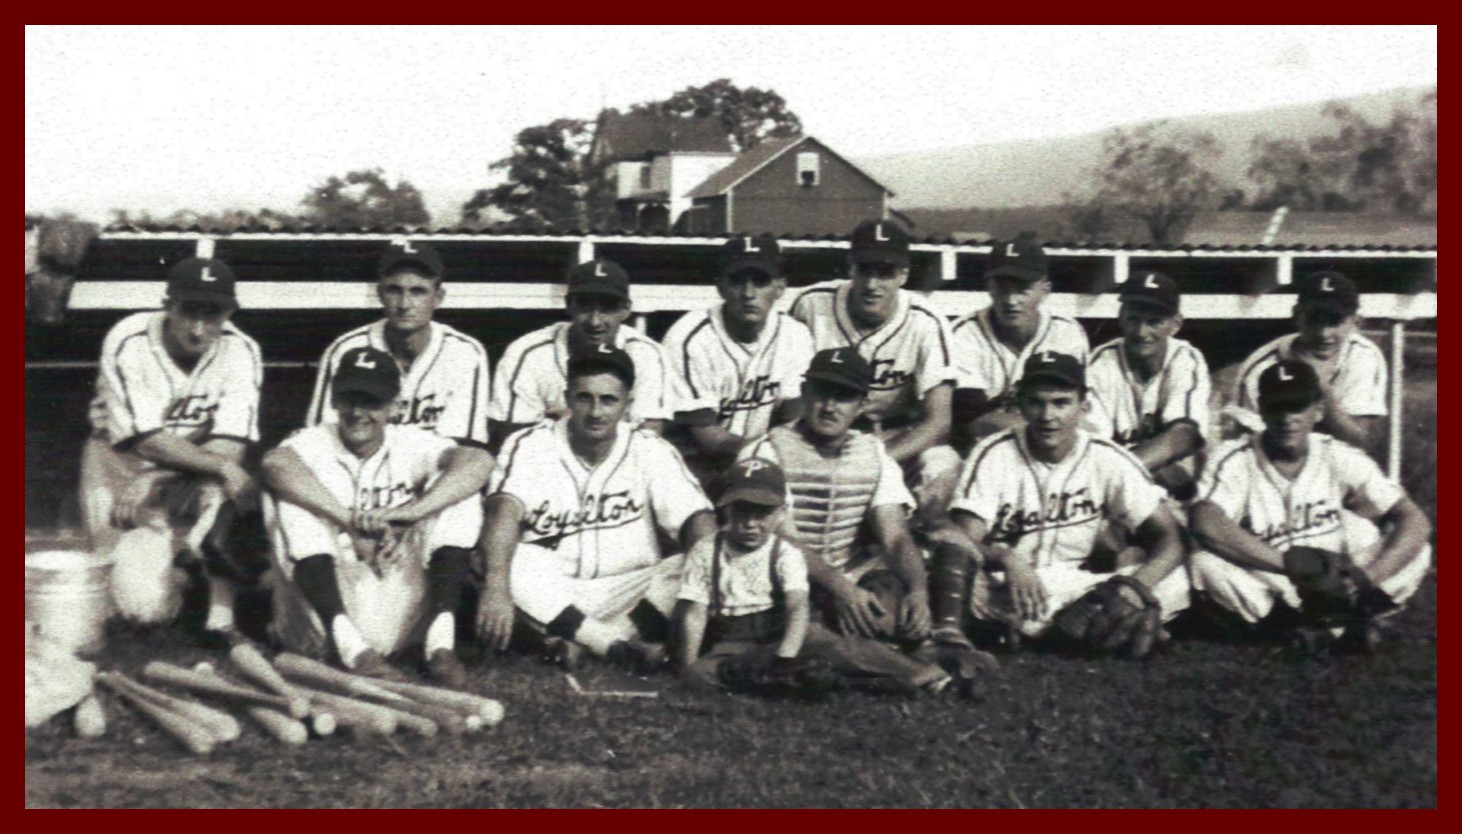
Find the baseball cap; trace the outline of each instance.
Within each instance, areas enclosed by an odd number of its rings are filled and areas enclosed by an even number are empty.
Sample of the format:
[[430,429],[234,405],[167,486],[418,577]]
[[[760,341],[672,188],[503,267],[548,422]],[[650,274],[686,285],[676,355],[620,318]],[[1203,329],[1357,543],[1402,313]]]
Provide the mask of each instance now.
[[1357,312],[1359,305],[1359,295],[1355,283],[1342,273],[1332,270],[1327,270],[1304,276],[1297,282],[1298,300],[1308,306],[1329,308],[1344,316],[1348,316]]
[[1175,282],[1169,277],[1161,273],[1150,271],[1144,271],[1132,275],[1119,287],[1122,303],[1141,306],[1157,310],[1169,315],[1179,312],[1180,295]]
[[1308,363],[1297,360],[1280,360],[1261,373],[1258,384],[1258,397],[1261,412],[1292,412],[1306,408],[1320,401],[1322,393],[1318,376],[1314,368]]
[[738,501],[742,501],[770,507],[779,507],[785,503],[787,488],[785,475],[781,467],[773,462],[758,458],[749,458],[738,462],[728,469],[722,478],[722,491],[716,503],[716,507],[723,507]]
[[741,235],[728,240],[722,249],[725,259],[720,275],[729,276],[742,271],[753,270],[761,272],[770,277],[776,277],[781,273],[780,248],[776,239],[767,233],[755,237]]
[[393,401],[400,392],[400,372],[394,359],[384,351],[368,346],[349,349],[342,357],[332,382],[332,393],[357,392],[371,395],[384,402]]
[[444,274],[443,262],[434,247],[425,242],[415,242],[405,239],[391,240],[378,263],[378,276],[387,276],[403,266],[415,266],[425,271],[430,277],[439,278]]
[[621,266],[604,259],[595,259],[577,265],[568,272],[568,294],[594,294],[605,295],[629,301],[629,276]]
[[1029,233],[1021,233],[1013,241],[1003,242],[996,241],[992,243],[992,258],[993,266],[985,272],[984,277],[987,281],[997,277],[1008,277],[1024,281],[1032,282],[1046,278],[1048,274],[1048,260],[1046,254],[1033,235]]
[[1063,385],[1078,388],[1085,388],[1085,367],[1079,359],[1071,355],[1049,351],[1042,351],[1034,354],[1025,361],[1022,377],[1019,384],[1022,388],[1037,381],[1051,381]]
[[169,270],[167,282],[167,297],[173,301],[198,301],[237,306],[235,287],[236,279],[230,267],[221,260],[192,257],[179,262]]
[[859,224],[852,233],[850,255],[853,262],[859,264],[886,263],[900,267],[910,265],[908,234],[899,225],[890,222],[869,220]]
[[865,393],[869,390],[870,369],[867,363],[855,349],[847,347],[822,350],[815,354],[805,375],[805,379],[823,381]]
[[632,358],[623,350],[612,344],[583,345],[573,349],[567,363],[567,375],[572,378],[588,373],[598,372],[607,370],[620,378],[628,388],[633,388],[636,377],[635,365]]

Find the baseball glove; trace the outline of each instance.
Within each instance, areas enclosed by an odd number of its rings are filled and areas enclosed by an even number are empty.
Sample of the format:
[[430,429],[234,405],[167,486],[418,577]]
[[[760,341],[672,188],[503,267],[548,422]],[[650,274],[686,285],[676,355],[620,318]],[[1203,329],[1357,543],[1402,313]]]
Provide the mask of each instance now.
[[1052,620],[1057,634],[1075,643],[1091,648],[1116,653],[1125,650],[1130,656],[1140,658],[1150,651],[1161,633],[1161,606],[1145,585],[1127,576],[1117,575],[1103,582],[1059,611]]
[[843,681],[828,661],[821,658],[767,658],[755,655],[741,655],[724,659],[717,667],[717,677],[730,691],[775,697],[787,697],[817,700],[842,687]]
[[1301,613],[1315,625],[1343,625],[1358,616],[1370,618],[1398,607],[1388,594],[1376,587],[1367,575],[1353,564],[1348,554],[1299,545],[1289,548],[1284,554],[1285,574],[1294,584],[1301,601]]

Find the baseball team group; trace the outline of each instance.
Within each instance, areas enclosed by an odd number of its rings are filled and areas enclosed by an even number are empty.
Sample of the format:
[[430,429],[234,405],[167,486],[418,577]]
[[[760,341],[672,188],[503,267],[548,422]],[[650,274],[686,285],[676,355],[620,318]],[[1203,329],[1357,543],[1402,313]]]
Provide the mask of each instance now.
[[1046,255],[1033,239],[994,243],[985,278],[991,303],[950,323],[909,288],[909,237],[898,225],[870,220],[853,230],[844,279],[789,291],[777,240],[764,234],[727,240],[715,280],[721,304],[683,316],[659,343],[629,325],[632,277],[605,258],[578,264],[567,275],[566,320],[517,338],[493,369],[479,339],[434,319],[451,279],[429,242],[403,239],[384,245],[375,278],[382,319],[339,336],[323,354],[304,426],[258,458],[262,352],[230,319],[238,306],[234,272],[220,259],[189,258],[170,268],[163,308],[124,317],[105,338],[81,479],[85,521],[96,551],[112,554],[115,608],[132,621],[165,622],[178,615],[187,582],[207,584],[206,641],[237,641],[234,605],[240,584],[266,584],[274,601],[269,636],[281,647],[372,676],[403,679],[410,669],[455,687],[467,679],[458,643],[480,640],[485,658],[521,645],[571,667],[589,653],[643,674],[672,670],[690,686],[779,694],[854,688],[905,694],[970,695],[999,664],[994,654],[1035,642],[1064,650],[1140,657],[1185,633],[1284,642],[1309,650],[1373,650],[1431,567],[1431,521],[1369,455],[1384,429],[1388,367],[1379,347],[1359,332],[1356,283],[1334,270],[1299,277],[1291,333],[1257,348],[1241,366],[1223,427],[1216,424],[1205,355],[1182,338],[1181,287],[1170,276],[1142,271],[1120,285],[1119,337],[1092,349],[1080,323],[1042,308],[1050,290]]

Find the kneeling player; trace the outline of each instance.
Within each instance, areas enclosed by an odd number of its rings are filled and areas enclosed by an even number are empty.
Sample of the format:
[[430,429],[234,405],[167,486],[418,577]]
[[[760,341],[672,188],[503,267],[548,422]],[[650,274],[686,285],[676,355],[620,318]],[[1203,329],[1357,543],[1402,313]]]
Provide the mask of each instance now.
[[[1337,635],[1354,648],[1372,648],[1377,638],[1375,618],[1394,611],[1416,591],[1430,564],[1431,549],[1426,543],[1432,527],[1418,506],[1359,449],[1314,430],[1327,414],[1328,405],[1322,384],[1310,362],[1282,359],[1262,371],[1257,384],[1258,403],[1266,428],[1258,435],[1227,442],[1211,457],[1200,484],[1199,499],[1191,510],[1193,532],[1208,552],[1196,553],[1193,562],[1194,586],[1251,625],[1258,624],[1308,644]],[[1378,522],[1386,532],[1383,538],[1371,522]]]
[[[1079,428],[1086,405],[1085,373],[1079,358],[1043,351],[1026,361],[1014,400],[1026,425],[996,433],[975,447],[967,461],[950,508],[954,522],[981,548],[986,568],[974,584],[970,607],[977,618],[1010,628],[1012,635],[1044,636],[1056,625],[1056,633],[1109,649],[1125,648],[1142,655],[1160,635],[1160,624],[1188,606],[1189,583],[1182,567],[1184,552],[1178,525],[1164,503],[1165,494],[1131,452]],[[1115,573],[1095,573],[1088,562],[1101,525],[1108,520],[1121,524],[1146,558]]]
[[[449,685],[461,685],[464,673],[455,653],[455,611],[464,583],[469,580],[476,514],[471,504],[485,479],[482,465],[453,441],[419,428],[388,423],[400,386],[400,372],[390,355],[371,346],[346,350],[331,381],[331,401],[339,421],[300,430],[264,459],[264,477],[276,500],[269,517],[277,564],[274,632],[279,639],[295,651],[322,656],[330,645],[346,667],[366,675],[395,676],[383,657],[423,641],[427,672]],[[285,449],[312,474],[307,480],[296,476],[297,465],[282,466],[274,458]]]

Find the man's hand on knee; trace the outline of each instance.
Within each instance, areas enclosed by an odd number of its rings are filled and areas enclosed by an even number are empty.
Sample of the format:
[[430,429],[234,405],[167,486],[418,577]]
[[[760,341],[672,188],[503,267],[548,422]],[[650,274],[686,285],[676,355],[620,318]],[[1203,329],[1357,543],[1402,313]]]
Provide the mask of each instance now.
[[480,598],[477,609],[476,624],[477,635],[487,650],[494,651],[506,651],[512,634],[515,617],[515,608],[508,590],[487,588]]

